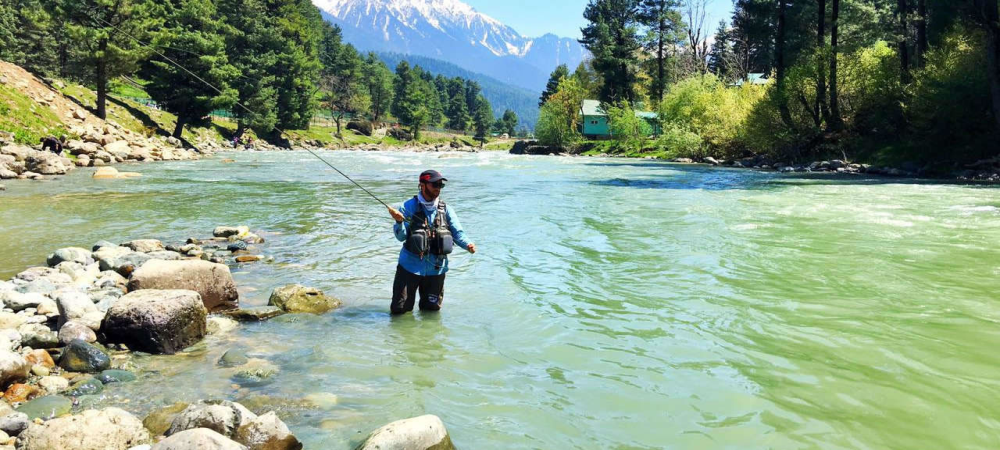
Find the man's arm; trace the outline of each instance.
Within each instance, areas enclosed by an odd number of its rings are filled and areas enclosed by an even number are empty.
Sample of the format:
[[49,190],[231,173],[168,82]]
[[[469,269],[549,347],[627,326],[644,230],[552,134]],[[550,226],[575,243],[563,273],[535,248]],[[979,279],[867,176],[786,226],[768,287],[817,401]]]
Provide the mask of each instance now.
[[451,206],[448,206],[446,210],[448,219],[449,227],[453,237],[454,243],[473,254],[477,251],[474,243],[469,242],[458,218]]
[[400,210],[390,207],[388,209],[395,222],[393,229],[395,237],[402,242],[406,240],[407,235],[407,231],[406,227],[408,222],[407,214],[404,203],[400,208]]

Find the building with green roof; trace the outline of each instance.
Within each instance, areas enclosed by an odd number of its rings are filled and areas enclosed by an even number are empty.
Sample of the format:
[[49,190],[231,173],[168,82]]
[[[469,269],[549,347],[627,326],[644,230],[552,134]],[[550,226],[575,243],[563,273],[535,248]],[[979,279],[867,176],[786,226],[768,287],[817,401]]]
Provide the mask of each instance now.
[[[588,139],[605,139],[611,137],[608,117],[601,107],[600,102],[596,100],[583,100],[581,108],[581,115],[582,119],[581,130],[581,134]],[[635,111],[636,116],[647,121],[651,127],[652,131],[652,135],[659,135],[661,131],[657,113],[645,111]]]

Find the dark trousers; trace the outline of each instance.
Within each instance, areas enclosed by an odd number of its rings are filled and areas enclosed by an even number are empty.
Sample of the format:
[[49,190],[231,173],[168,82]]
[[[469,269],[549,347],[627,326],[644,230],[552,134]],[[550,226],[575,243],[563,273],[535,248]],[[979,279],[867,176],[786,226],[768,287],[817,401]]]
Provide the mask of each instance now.
[[419,309],[423,311],[439,311],[443,301],[443,293],[445,274],[433,276],[421,276],[410,273],[398,264],[393,285],[392,300],[390,307],[392,314],[402,314],[413,310],[417,291],[420,293]]

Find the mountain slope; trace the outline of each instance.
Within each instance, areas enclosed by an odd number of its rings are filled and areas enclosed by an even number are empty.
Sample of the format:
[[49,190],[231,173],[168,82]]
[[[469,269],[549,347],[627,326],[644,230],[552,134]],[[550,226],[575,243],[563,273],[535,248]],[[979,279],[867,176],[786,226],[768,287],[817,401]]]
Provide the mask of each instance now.
[[453,63],[468,70],[488,75],[501,81],[541,92],[550,72],[559,64],[576,65],[585,57],[586,51],[575,40],[548,34],[536,39],[527,38],[519,34],[512,28],[478,11],[458,0],[313,0],[314,4],[322,11],[325,19],[341,27],[345,39],[361,50],[384,51],[420,55]]
[[417,65],[426,71],[436,75],[440,75],[451,78],[458,77],[475,81],[481,86],[483,95],[491,103],[495,117],[502,115],[505,109],[510,109],[518,115],[519,121],[519,129],[521,124],[525,125],[529,130],[533,130],[538,118],[539,112],[537,104],[541,92],[534,91],[504,83],[491,77],[470,71],[451,63],[421,56],[387,52],[376,52],[379,58],[387,64],[393,70],[400,61],[405,60],[412,65]]

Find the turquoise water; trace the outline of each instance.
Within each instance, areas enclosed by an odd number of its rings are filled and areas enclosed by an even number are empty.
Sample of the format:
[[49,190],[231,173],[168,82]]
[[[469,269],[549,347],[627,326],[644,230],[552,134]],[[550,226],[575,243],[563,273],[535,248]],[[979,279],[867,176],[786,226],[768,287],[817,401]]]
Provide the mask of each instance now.
[[[216,225],[248,225],[269,240],[261,248],[275,262],[233,267],[244,305],[264,305],[272,288],[291,282],[319,287],[343,300],[343,309],[323,316],[287,316],[213,337],[181,356],[139,358],[143,382],[113,386],[84,405],[116,405],[140,415],[159,405],[210,397],[235,399],[278,412],[307,448],[350,449],[371,430],[393,420],[429,413],[441,416],[459,448],[617,449],[690,448],[790,449],[807,448],[996,448],[1000,433],[1000,189],[876,178],[788,175],[627,160],[511,156],[503,154],[340,152],[322,154],[385,200],[398,203],[415,194],[417,174],[426,168],[440,169],[451,181],[444,194],[481,252],[454,256],[447,281],[444,312],[390,318],[388,301],[398,248],[386,210],[305,152],[232,154],[201,161],[129,166],[144,175],[138,180],[93,181],[86,169],[47,183],[9,182],[0,197],[0,275],[7,278],[60,247],[150,237],[171,241],[207,236]],[[214,366],[222,352],[236,346],[281,368],[273,384],[251,388],[232,385],[232,370]]]

